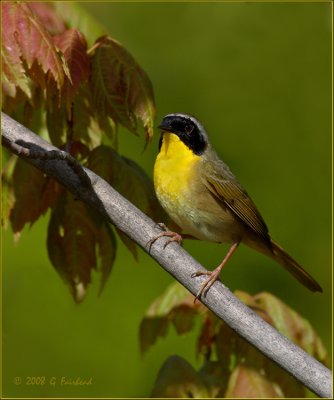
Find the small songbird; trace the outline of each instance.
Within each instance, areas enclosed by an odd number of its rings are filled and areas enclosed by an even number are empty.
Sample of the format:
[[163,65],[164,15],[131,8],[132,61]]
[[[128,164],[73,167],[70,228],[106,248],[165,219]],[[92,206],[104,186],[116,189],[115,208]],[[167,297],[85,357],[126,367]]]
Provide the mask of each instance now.
[[[276,243],[271,238],[266,225],[255,205],[247,193],[239,183],[228,167],[218,156],[210,144],[207,133],[201,123],[191,115],[177,113],[166,115],[159,126],[162,131],[159,145],[159,149],[154,168],[154,183],[156,194],[162,206],[172,219],[187,235],[202,240],[220,243],[230,243],[231,247],[223,260],[216,269],[211,272],[198,272],[192,276],[209,275],[198,291],[196,298],[206,293],[212,285],[219,277],[221,270],[240,244],[242,243],[273,259],[285,268],[304,285],[312,291],[322,291],[321,286],[289,255]],[[158,235],[153,241],[162,236],[170,236],[169,241],[181,241],[182,237],[175,232],[165,231]]]

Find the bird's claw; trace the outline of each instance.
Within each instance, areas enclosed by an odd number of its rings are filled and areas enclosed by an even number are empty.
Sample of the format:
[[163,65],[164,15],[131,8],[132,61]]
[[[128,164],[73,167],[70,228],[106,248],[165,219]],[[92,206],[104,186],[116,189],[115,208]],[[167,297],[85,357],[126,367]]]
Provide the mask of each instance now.
[[191,277],[192,278],[205,275],[210,277],[204,281],[201,285],[199,290],[196,295],[194,299],[194,303],[202,297],[202,295],[205,297],[207,293],[215,281],[219,280],[219,274],[214,271],[199,271],[192,274]]
[[160,222],[161,223],[156,223],[155,227],[159,227],[160,229],[164,231],[168,231],[168,229],[166,225],[164,223]]
[[211,275],[211,272],[209,271],[198,271],[196,272],[191,274],[191,278],[193,278],[204,275]]
[[151,248],[155,241],[162,237],[169,237],[169,238],[165,243],[163,247],[165,249],[169,244],[173,242],[177,242],[180,246],[182,243],[182,236],[178,233],[167,230],[167,227],[162,223],[155,224],[160,227],[163,231],[153,238],[148,241],[146,245],[150,253],[151,249]]

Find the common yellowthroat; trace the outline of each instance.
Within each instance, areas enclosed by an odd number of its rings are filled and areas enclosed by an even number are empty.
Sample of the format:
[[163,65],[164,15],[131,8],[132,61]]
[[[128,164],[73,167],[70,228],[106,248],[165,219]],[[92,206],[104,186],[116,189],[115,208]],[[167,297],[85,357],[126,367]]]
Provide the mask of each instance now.
[[[289,255],[276,243],[270,237],[267,226],[252,200],[225,163],[218,156],[210,144],[207,133],[201,123],[191,115],[176,113],[166,115],[158,127],[162,130],[159,146],[159,150],[154,167],[154,185],[157,196],[162,206],[172,219],[183,231],[197,239],[221,243],[230,243],[231,247],[223,260],[216,269],[211,272],[198,272],[192,276],[209,275],[198,291],[196,299],[207,292],[212,285],[219,277],[221,270],[240,244],[242,243],[275,260],[311,291],[322,291],[321,286]],[[180,242],[182,237],[176,233],[168,231],[160,234],[154,240],[162,236],[170,236],[169,242],[176,240]]]

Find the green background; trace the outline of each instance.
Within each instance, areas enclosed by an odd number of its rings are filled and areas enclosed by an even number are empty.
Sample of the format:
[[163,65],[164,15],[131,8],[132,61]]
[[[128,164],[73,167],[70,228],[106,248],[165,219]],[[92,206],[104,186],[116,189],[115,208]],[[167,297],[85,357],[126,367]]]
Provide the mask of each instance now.
[[[276,3],[116,3],[84,3],[88,12],[105,26],[108,33],[118,40],[128,49],[147,72],[153,83],[158,111],[157,124],[167,112],[188,112],[199,118],[206,127],[214,146],[253,198],[269,227],[272,236],[302,264],[323,286],[324,294],[315,294],[308,291],[275,263],[242,245],[222,274],[222,279],[232,290],[239,289],[252,293],[270,291],[310,320],[330,352],[331,348],[331,64],[331,3],[298,4]],[[97,275],[85,301],[80,305],[74,304],[67,289],[51,266],[46,253],[46,227],[48,216],[29,229],[25,229],[18,244],[14,246],[11,231],[3,232],[2,248],[3,308],[3,396],[126,397],[149,396],[158,370],[168,355],[179,354],[198,367],[201,360],[194,360],[195,333],[180,338],[172,331],[141,358],[137,330],[148,305],[174,280],[141,250],[138,264],[120,243],[115,266],[102,296],[97,297]],[[120,152],[137,161],[151,177],[159,134],[157,130],[152,145],[143,153],[144,140],[120,129]],[[185,248],[210,270],[217,265],[228,248],[224,245],[185,242]],[[60,377],[92,379],[92,385],[82,387],[66,386],[26,386],[26,376]],[[15,376],[22,379],[22,385],[14,385]]]

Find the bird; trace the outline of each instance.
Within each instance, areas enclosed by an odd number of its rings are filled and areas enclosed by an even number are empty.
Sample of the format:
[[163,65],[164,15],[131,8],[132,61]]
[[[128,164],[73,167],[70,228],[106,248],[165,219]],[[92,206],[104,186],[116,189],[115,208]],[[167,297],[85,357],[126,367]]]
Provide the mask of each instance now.
[[210,288],[219,277],[223,268],[241,243],[253,249],[274,260],[282,266],[307,288],[314,292],[322,292],[322,288],[312,276],[279,245],[272,239],[265,222],[251,198],[228,167],[219,157],[210,142],[207,132],[201,123],[192,115],[181,113],[174,113],[164,116],[158,127],[161,131],[159,143],[159,151],[155,161],[153,175],[154,186],[156,195],[161,205],[175,224],[182,229],[185,235],[170,231],[166,228],[152,240],[151,244],[162,236],[170,237],[164,246],[175,241],[181,243],[183,238],[188,237],[205,241],[230,244],[230,248],[220,264],[212,271],[199,271],[191,275],[192,278],[203,275],[207,275],[196,295],[195,301],[206,295]]

